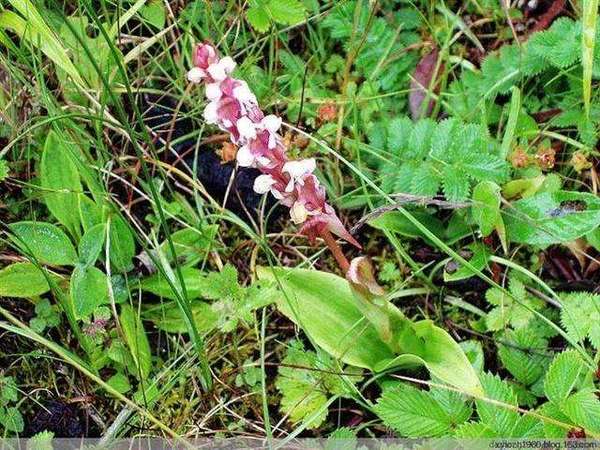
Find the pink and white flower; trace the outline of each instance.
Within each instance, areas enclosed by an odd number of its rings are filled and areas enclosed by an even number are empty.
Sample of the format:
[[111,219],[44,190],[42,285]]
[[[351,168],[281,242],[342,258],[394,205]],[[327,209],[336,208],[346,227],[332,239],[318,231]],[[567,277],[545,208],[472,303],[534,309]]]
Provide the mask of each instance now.
[[214,124],[230,134],[231,141],[239,146],[236,158],[239,165],[243,167],[256,167],[263,173],[255,179],[254,190],[262,195],[269,192],[284,205],[290,208],[290,215],[294,223],[302,225],[301,232],[312,240],[326,230],[344,239],[360,248],[360,244],[350,235],[331,206],[326,201],[325,191],[314,174],[316,167],[316,159],[291,160],[287,157],[283,139],[278,133],[282,123],[281,118],[274,115],[265,115],[260,109],[256,97],[245,81],[230,77],[236,65],[232,58],[228,57],[219,58],[216,49],[209,44],[198,44],[194,50],[193,59],[194,67],[186,74],[189,81],[195,83],[205,83],[206,97],[209,101],[204,110],[205,121],[209,124]]

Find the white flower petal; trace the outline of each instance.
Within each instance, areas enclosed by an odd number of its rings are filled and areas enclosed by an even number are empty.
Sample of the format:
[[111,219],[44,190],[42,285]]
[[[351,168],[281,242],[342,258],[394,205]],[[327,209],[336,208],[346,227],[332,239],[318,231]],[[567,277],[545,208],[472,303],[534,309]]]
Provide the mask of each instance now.
[[272,186],[277,182],[272,176],[263,174],[259,176],[255,179],[253,188],[256,193],[260,194],[264,194],[270,191]]
[[290,161],[284,164],[282,171],[288,173],[293,179],[301,177],[306,174],[312,173],[316,167],[316,162],[314,158],[309,159],[294,161]]
[[192,69],[188,71],[187,75],[187,79],[191,82],[196,84],[201,83],[206,74],[204,70],[198,67],[193,67]]
[[236,66],[235,62],[231,57],[227,56],[223,58],[222,58],[219,63],[226,73],[228,74],[232,73]]
[[237,120],[236,126],[240,135],[240,138],[247,139],[247,140],[256,138],[256,124],[250,120],[246,115]]
[[234,98],[236,98],[240,103],[245,104],[251,103],[256,105],[257,99],[248,86],[246,82],[242,81],[241,80],[241,84],[235,87],[232,92]]
[[214,80],[218,82],[223,81],[227,76],[227,75],[224,68],[221,64],[220,61],[219,63],[215,63],[210,65],[207,69],[207,71]]
[[204,110],[204,117],[205,121],[209,124],[213,124],[217,123],[219,119],[218,116],[218,102],[211,102],[206,105],[206,106]]
[[263,156],[258,156],[256,159],[256,160],[260,166],[265,167],[267,167],[271,165],[271,161],[267,157]]
[[261,123],[264,128],[265,129],[272,133],[276,133],[280,128],[282,123],[282,119],[279,117],[271,114],[266,116],[262,119]]
[[213,101],[219,100],[222,96],[222,92],[220,87],[220,83],[210,83],[206,85],[205,94],[208,100]]
[[292,220],[295,224],[300,224],[305,222],[308,216],[308,212],[305,207],[303,203],[296,201],[290,209],[290,216]]
[[253,166],[255,159],[249,147],[247,146],[241,146],[238,150],[236,157],[238,164],[242,167],[249,167]]

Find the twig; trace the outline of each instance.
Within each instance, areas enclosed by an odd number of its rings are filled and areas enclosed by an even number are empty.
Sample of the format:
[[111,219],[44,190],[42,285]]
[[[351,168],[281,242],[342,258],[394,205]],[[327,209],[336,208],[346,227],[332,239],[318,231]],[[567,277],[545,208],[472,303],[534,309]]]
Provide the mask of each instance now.
[[447,209],[457,209],[472,206],[472,202],[451,202],[432,197],[423,196],[401,193],[393,194],[390,196],[398,201],[396,203],[378,208],[362,217],[350,231],[353,234],[357,232],[363,225],[371,220],[380,216],[387,212],[397,209],[408,203],[414,203],[420,205],[432,205]]

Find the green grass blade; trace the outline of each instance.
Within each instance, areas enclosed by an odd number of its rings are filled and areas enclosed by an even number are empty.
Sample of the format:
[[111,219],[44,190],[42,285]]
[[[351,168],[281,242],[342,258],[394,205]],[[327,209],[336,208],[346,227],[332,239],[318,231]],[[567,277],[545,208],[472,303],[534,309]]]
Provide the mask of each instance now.
[[583,28],[582,33],[582,55],[583,77],[583,97],[585,112],[588,117],[590,112],[591,90],[594,51],[596,36],[596,27],[597,21],[599,0],[583,0],[583,17],[582,24]]

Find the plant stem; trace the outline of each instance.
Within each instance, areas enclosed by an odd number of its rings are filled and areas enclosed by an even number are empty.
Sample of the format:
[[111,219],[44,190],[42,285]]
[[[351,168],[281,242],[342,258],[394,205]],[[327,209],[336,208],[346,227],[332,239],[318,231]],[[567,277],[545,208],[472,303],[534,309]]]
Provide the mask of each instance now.
[[339,266],[345,275],[348,270],[350,265],[348,260],[343,253],[339,245],[332,235],[327,229],[323,229],[320,233],[321,238],[323,239],[335,258]]

